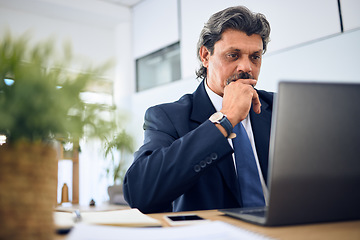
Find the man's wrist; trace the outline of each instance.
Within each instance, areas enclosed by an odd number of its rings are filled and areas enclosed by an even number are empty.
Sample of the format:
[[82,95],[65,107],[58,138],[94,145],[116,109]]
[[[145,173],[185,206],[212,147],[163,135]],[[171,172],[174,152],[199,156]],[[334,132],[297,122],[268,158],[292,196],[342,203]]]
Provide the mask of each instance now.
[[226,139],[227,136],[227,133],[225,129],[219,124],[215,123],[215,125],[223,135]]
[[[236,135],[231,131],[233,131],[233,127],[231,123],[228,119],[226,115],[221,112],[215,112],[209,119],[210,121],[217,125],[217,126],[222,133],[223,133],[225,137],[230,138],[234,138]],[[225,136],[224,131],[221,131],[221,127],[222,128],[225,130],[226,134]]]

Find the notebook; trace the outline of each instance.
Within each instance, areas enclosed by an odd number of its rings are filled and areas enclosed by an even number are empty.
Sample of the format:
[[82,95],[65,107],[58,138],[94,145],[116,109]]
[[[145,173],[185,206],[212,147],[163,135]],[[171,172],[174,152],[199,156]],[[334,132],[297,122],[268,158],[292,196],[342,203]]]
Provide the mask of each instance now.
[[272,226],[348,220],[360,219],[360,84],[351,83],[292,82],[288,81],[279,82],[278,93],[275,99],[270,143],[268,183],[269,189],[269,201],[267,207],[249,209],[241,208],[219,210],[230,216],[261,225]]
[[54,211],[54,219],[55,227],[58,234],[67,233],[75,226],[77,222],[95,225],[119,226],[124,227],[160,227],[162,226],[161,222],[140,212],[137,208],[130,209],[117,210],[99,211],[94,210],[81,212],[77,210],[74,212],[70,211]]

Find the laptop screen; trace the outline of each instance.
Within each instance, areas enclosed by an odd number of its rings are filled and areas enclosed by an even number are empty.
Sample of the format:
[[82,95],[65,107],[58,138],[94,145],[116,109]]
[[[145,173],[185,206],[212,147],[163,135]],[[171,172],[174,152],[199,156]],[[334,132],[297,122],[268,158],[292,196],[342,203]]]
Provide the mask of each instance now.
[[307,82],[280,82],[278,94],[276,99],[269,158],[270,162],[269,176],[270,190],[268,216],[270,221],[293,223],[325,221],[360,218],[360,105],[360,84],[321,83]]

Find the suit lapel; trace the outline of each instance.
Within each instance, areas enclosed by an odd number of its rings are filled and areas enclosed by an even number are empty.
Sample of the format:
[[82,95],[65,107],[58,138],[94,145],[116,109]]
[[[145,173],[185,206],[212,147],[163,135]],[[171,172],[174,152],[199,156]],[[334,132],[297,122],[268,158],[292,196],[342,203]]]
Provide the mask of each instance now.
[[197,126],[201,124],[209,118],[216,110],[212,104],[211,101],[206,92],[204,84],[205,84],[205,81],[202,81],[195,92],[193,94],[193,106],[191,114],[190,119],[198,124]]
[[[216,110],[211,102],[211,101],[207,94],[204,86],[205,82],[203,80],[193,95],[193,107],[192,112],[190,118],[194,122],[193,129],[194,129],[207,120],[212,114],[216,112]],[[225,160],[220,161],[216,166],[222,175],[227,185],[239,203],[240,207],[242,204],[240,194],[239,185],[237,184],[237,180],[233,160],[231,154],[224,159]]]

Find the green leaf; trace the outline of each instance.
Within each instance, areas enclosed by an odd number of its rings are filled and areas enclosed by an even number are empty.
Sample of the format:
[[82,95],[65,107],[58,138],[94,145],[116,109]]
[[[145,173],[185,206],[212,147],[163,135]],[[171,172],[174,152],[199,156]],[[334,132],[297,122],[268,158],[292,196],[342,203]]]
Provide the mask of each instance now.
[[[62,51],[63,57],[55,54],[54,39],[30,45],[30,34],[24,34],[16,38],[8,31],[0,40],[0,132],[7,135],[8,142],[15,142],[21,139],[26,139],[31,141],[44,140],[55,137],[65,137],[80,138],[84,136],[103,138],[111,134],[113,124],[112,120],[103,119],[99,113],[104,110],[104,105],[88,105],[81,99],[80,95],[92,81],[96,81],[109,66],[109,62],[97,67],[85,66],[83,70],[78,72],[70,71],[74,59],[70,44],[65,45]],[[15,80],[14,84],[9,86],[4,83],[4,78],[10,78]]]

